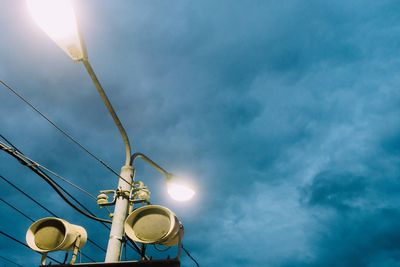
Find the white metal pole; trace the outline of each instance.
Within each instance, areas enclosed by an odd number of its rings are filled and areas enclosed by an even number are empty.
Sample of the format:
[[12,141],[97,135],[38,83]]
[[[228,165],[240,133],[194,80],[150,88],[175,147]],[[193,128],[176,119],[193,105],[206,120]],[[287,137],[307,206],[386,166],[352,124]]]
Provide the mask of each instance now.
[[127,196],[123,196],[123,192],[129,192],[131,185],[126,182],[132,183],[133,177],[133,168],[130,166],[124,166],[123,165],[120,176],[125,180],[119,179],[118,187],[120,194],[116,200],[113,218],[112,219],[112,224],[108,243],[105,261],[107,263],[112,262],[116,262],[120,261],[122,242],[123,244],[124,230],[124,223],[129,211],[129,204]]

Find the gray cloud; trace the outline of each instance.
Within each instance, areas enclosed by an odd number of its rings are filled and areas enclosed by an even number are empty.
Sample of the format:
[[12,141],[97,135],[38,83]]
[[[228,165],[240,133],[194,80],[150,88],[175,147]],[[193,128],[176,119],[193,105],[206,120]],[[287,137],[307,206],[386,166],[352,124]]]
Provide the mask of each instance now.
[[[177,204],[164,197],[164,188],[151,170],[139,165],[138,178],[145,180],[153,190],[153,201],[170,206],[184,220],[186,245],[204,266],[398,266],[399,156],[399,68],[398,51],[399,29],[397,4],[392,1],[342,1],[331,3],[291,1],[229,1],[173,2],[120,1],[112,4],[106,1],[76,3],[92,64],[110,97],[137,149],[147,153],[173,172],[191,175],[198,188],[197,199],[190,204]],[[0,53],[0,76],[16,88],[65,129],[118,170],[123,160],[122,145],[118,134],[81,65],[75,64],[37,29],[26,16],[23,2],[3,2],[1,21],[3,32]],[[115,177],[102,168],[6,91],[0,89],[0,130],[30,156],[70,178],[92,192],[115,187]],[[7,156],[0,157],[0,172],[14,179],[23,179],[20,185],[70,220],[83,224],[103,244],[107,238],[107,232],[74,213],[54,195],[48,187]],[[2,239],[0,246],[11,257],[19,248]],[[21,220],[14,230],[21,240],[28,224]],[[29,209],[37,218],[44,214],[23,202],[20,208]],[[16,197],[8,187],[4,192],[6,198],[13,201]],[[102,254],[88,245],[87,252],[102,258]],[[11,231],[12,222],[6,220],[0,227]],[[39,258],[25,251],[35,265]],[[15,214],[2,206],[1,215]],[[95,205],[89,198],[84,202],[95,210]],[[189,259],[184,258],[184,266],[193,266]]]

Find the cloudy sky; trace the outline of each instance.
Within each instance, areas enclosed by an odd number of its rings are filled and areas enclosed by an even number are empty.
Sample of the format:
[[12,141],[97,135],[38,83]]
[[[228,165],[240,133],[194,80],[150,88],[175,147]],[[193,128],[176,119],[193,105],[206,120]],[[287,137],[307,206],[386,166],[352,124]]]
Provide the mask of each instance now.
[[[170,207],[185,224],[185,245],[202,266],[275,266],[284,267],[307,266],[364,266],[373,267],[400,266],[400,6],[398,2],[385,0],[325,1],[241,1],[183,1],[75,0],[74,4],[92,65],[106,90],[130,137],[135,151],[144,152],[169,171],[188,178],[195,185],[197,193],[193,201],[178,204],[168,197],[160,175],[142,163],[137,164],[137,179],[145,182],[152,189],[152,202]],[[82,65],[75,63],[33,23],[22,0],[0,0],[0,79],[9,84],[91,151],[118,171],[124,161],[124,150],[119,134]],[[28,156],[62,175],[96,195],[99,190],[116,188],[117,178],[65,137],[4,87],[0,87],[0,132]],[[0,173],[63,218],[86,228],[90,237],[102,246],[106,247],[108,232],[102,225],[88,220],[66,205],[48,185],[3,151],[0,155]],[[35,220],[50,215],[0,179],[1,197]],[[0,255],[24,266],[37,266],[41,256],[0,235]],[[23,241],[30,221],[0,202],[0,229]],[[108,214],[82,193],[62,183],[75,196],[100,217]],[[105,254],[89,243],[82,252],[100,262]],[[184,254],[181,266],[196,266]],[[151,251],[158,258],[176,253],[172,250],[162,254]],[[18,266],[7,262],[0,257],[0,266]],[[131,250],[127,254],[127,259],[138,259]]]

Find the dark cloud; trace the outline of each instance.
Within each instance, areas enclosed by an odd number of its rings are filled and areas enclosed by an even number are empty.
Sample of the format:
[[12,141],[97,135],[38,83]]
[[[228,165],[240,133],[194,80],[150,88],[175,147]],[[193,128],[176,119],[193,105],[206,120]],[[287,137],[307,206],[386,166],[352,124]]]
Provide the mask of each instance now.
[[336,209],[343,210],[357,206],[360,197],[368,193],[366,184],[368,181],[367,177],[358,176],[348,173],[335,174],[328,171],[319,174],[313,178],[312,184],[305,191],[304,201],[309,205],[318,205],[336,208]]

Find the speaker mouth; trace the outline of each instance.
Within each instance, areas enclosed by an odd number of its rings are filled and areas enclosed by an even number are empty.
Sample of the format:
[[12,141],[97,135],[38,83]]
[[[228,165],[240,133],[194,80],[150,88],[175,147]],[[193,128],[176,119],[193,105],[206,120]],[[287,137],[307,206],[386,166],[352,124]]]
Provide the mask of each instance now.
[[140,243],[173,245],[177,243],[177,239],[178,233],[184,233],[181,230],[179,221],[171,210],[165,207],[157,205],[147,205],[134,210],[127,218],[124,225],[126,235],[131,239]]
[[170,231],[171,223],[169,216],[170,215],[163,210],[157,209],[147,209],[137,214],[137,215],[132,222],[131,226],[137,237],[144,242],[153,242],[158,240],[162,240],[162,238],[166,236],[169,231]]
[[36,229],[34,232],[34,241],[37,247],[43,250],[54,250],[58,248],[64,241],[66,237],[66,230],[65,226],[61,221],[57,220],[47,220],[38,224]]
[[34,250],[40,252],[47,252],[61,250],[69,250],[73,249],[76,241],[79,237],[80,242],[78,246],[83,247],[87,240],[87,234],[86,230],[82,227],[77,225],[71,224],[63,219],[52,217],[46,217],[48,218],[43,218],[33,223],[28,229],[26,236],[26,241],[29,247]]

